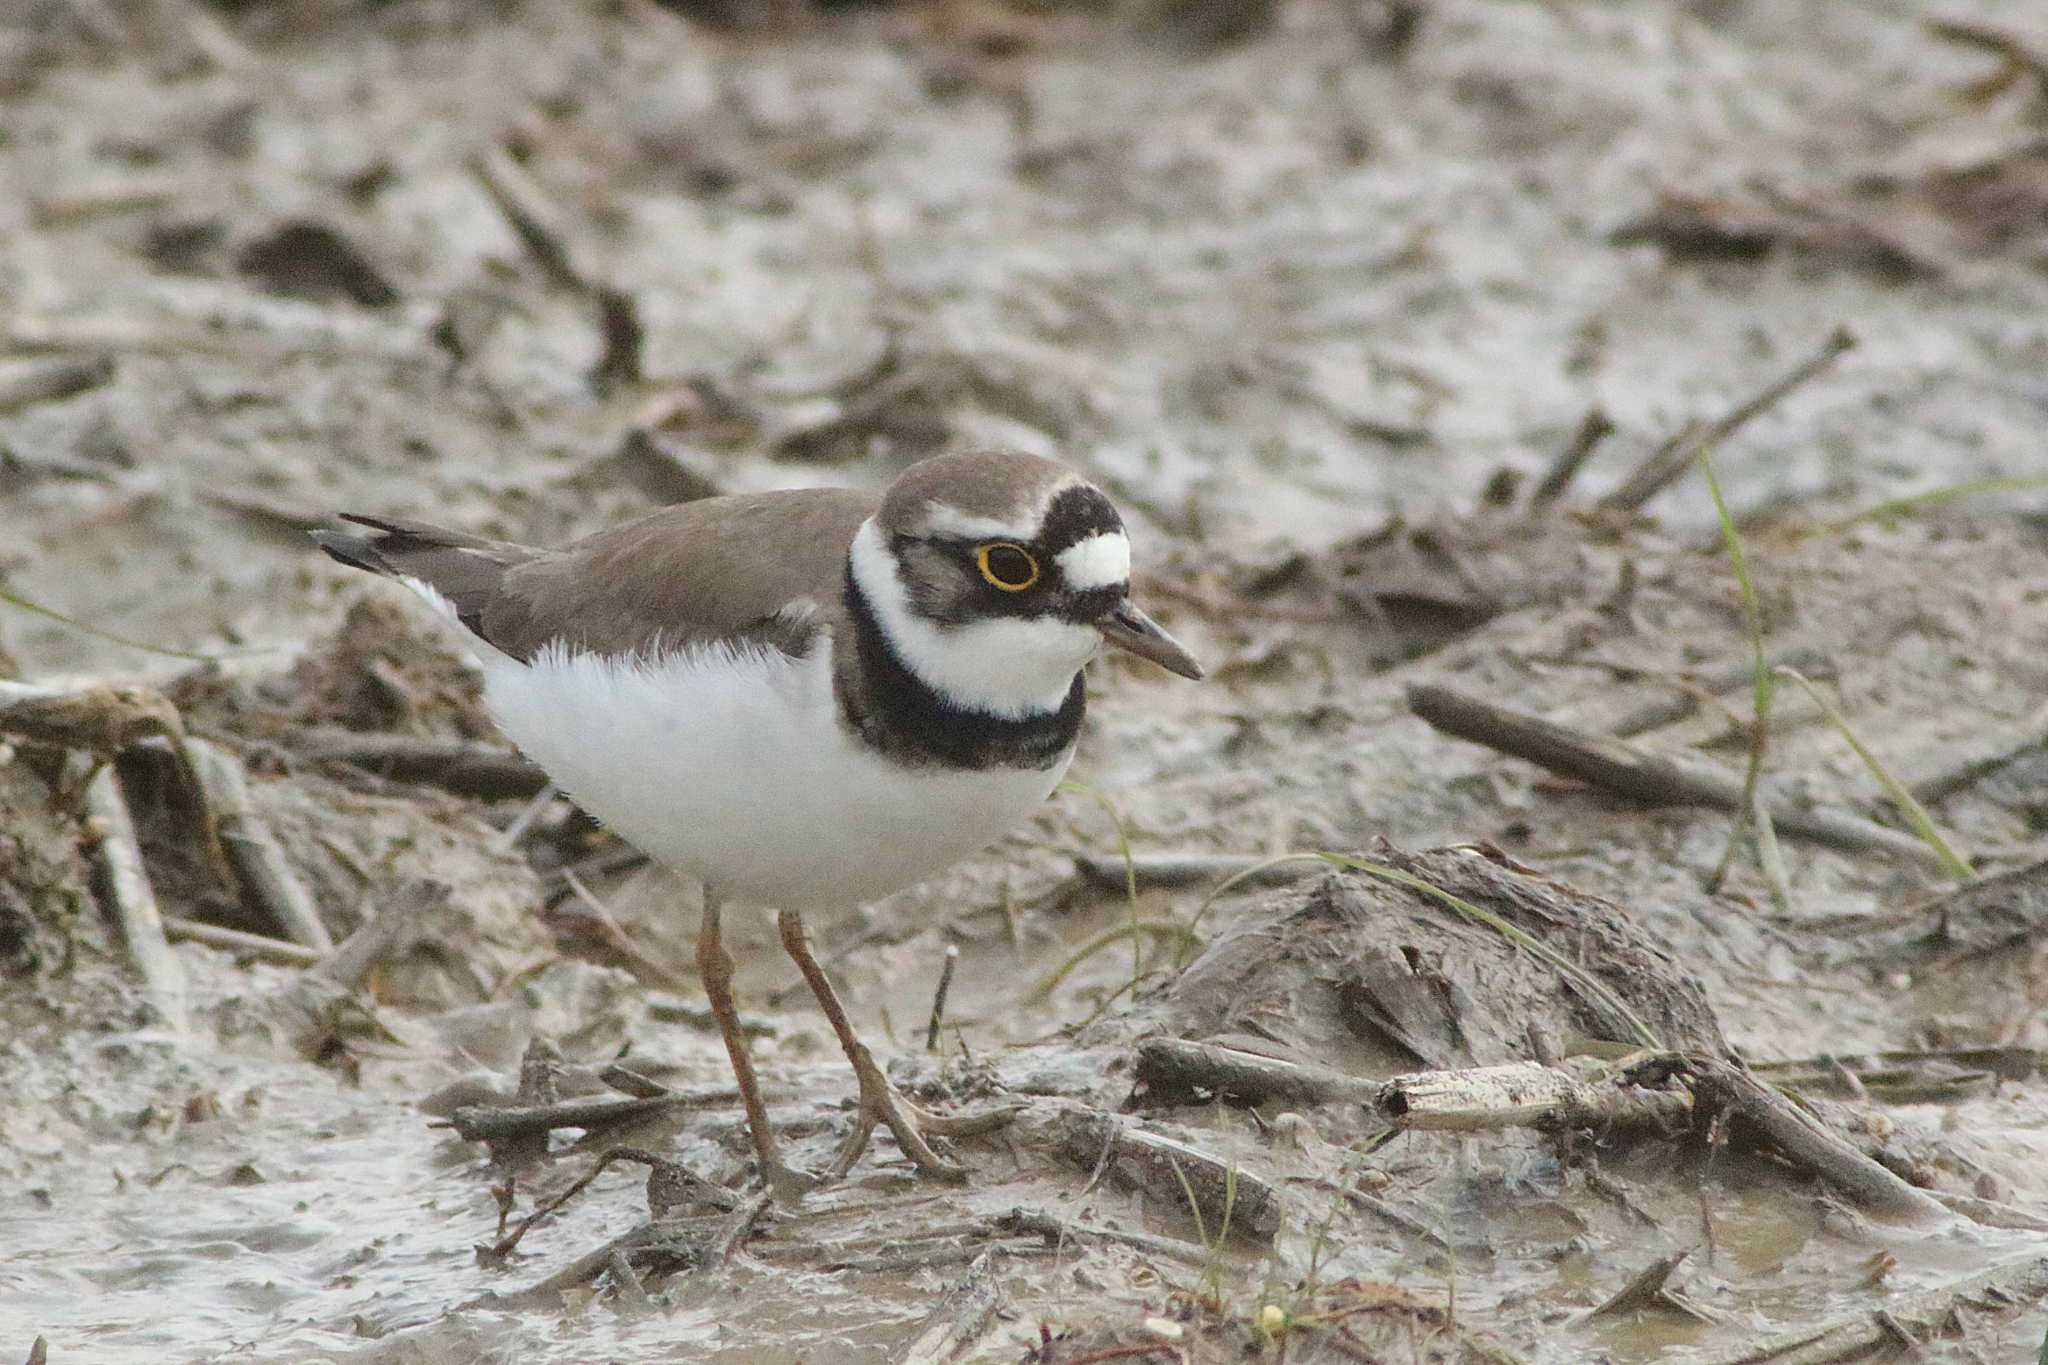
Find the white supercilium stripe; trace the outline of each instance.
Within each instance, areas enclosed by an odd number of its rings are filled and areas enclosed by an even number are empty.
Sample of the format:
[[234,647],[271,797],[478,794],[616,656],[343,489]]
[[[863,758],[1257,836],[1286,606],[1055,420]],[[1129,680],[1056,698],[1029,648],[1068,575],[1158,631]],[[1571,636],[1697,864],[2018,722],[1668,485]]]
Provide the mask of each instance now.
[[922,531],[927,534],[989,540],[1031,541],[1039,535],[1047,510],[1058,494],[1076,485],[1079,478],[1067,477],[1044,489],[1033,505],[1018,510],[1011,519],[966,512],[937,500],[929,500],[924,506]]
[[1058,553],[1056,560],[1068,587],[1078,592],[1126,583],[1130,577],[1131,557],[1128,539],[1122,532],[1101,532],[1084,539]]
[[1050,617],[996,617],[958,626],[942,626],[914,613],[895,559],[872,518],[856,533],[851,550],[851,572],[880,627],[907,668],[955,705],[1013,719],[1056,711],[1065,701],[1076,673],[1097,653],[1104,640],[1096,629]]
[[926,506],[921,530],[928,534],[987,540],[1028,541],[1037,534],[1038,515],[1034,513],[1012,520],[967,513],[933,501]]

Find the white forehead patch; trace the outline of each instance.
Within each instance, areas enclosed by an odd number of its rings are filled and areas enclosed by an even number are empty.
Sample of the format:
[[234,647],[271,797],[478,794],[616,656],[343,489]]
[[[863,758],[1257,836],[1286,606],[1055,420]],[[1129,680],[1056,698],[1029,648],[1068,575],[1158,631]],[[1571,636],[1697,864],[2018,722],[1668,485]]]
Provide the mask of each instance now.
[[1007,519],[967,513],[943,503],[932,501],[925,504],[923,523],[924,533],[983,540],[1028,541],[1036,535],[1039,514]]
[[1067,585],[1078,592],[1127,583],[1130,575],[1131,559],[1129,541],[1123,533],[1111,531],[1094,534],[1061,551],[1055,558]]

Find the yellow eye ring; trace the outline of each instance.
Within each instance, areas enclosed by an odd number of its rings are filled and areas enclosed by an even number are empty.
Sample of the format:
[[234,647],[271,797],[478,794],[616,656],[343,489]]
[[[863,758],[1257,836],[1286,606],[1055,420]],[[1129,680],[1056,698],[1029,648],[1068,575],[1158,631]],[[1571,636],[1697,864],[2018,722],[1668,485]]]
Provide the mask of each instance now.
[[1021,592],[1033,587],[1039,580],[1041,572],[1037,559],[1022,546],[1009,542],[993,542],[979,546],[975,553],[976,563],[984,579],[992,586],[1004,592]]

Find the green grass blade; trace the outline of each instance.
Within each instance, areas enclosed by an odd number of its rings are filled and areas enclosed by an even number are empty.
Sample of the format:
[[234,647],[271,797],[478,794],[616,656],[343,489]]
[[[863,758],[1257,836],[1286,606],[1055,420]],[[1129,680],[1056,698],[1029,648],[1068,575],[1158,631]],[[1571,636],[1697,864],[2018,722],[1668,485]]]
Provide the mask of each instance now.
[[187,651],[153,644],[104,629],[1,588],[0,602],[53,621],[86,635],[127,648],[161,656],[196,662],[214,663],[236,658],[282,652],[287,646],[263,646],[216,652]]
[[1790,891],[1774,830],[1757,797],[1767,756],[1770,713],[1776,696],[1776,680],[1766,656],[1763,616],[1741,537],[1724,496],[1709,451],[1702,448],[1697,459],[1714,503],[1724,545],[1738,582],[1745,627],[1752,654],[1753,725],[1741,805],[1730,830],[1727,849],[1708,881],[1708,891],[1718,890],[1745,835],[1754,837],[1759,864],[1778,912],[1790,913]]
[[1949,843],[1924,807],[1863,742],[1841,711],[1823,691],[1796,670],[1781,666],[1776,673],[1802,687],[1855,752],[1892,802],[1907,819],[1921,839],[1933,849],[1948,872],[1960,881],[1974,876],[1974,869]]
[[1885,500],[1852,515],[1816,526],[1810,534],[1833,534],[1871,522],[1894,521],[1924,509],[1971,497],[1995,493],[2032,491],[2048,489],[2048,476],[2013,476],[1988,478],[1948,485],[1923,492]]
[[1175,963],[1176,970],[1184,970],[1187,964],[1186,953],[1190,946],[1198,948],[1205,945],[1198,932],[1204,918],[1217,901],[1237,886],[1271,868],[1298,861],[1324,861],[1322,855],[1315,853],[1289,853],[1275,856],[1248,866],[1220,880],[1209,892],[1188,925],[1189,939],[1183,942]]
[[1157,919],[1119,925],[1095,935],[1035,984],[1025,998],[1026,1003],[1035,1004],[1047,1000],[1065,979],[1086,960],[1104,949],[1133,936],[1172,939],[1184,944],[1191,932],[1175,919]]
[[1752,647],[1754,706],[1759,727],[1764,723],[1774,696],[1775,680],[1765,657],[1763,618],[1741,538],[1720,486],[1709,452],[1703,449],[1697,457],[1715,507],[1724,543],[1739,586],[1746,631]]
[[1124,862],[1133,951],[1132,971],[1130,985],[1133,990],[1142,973],[1142,946],[1138,935],[1139,905],[1134,855],[1125,823],[1120,812],[1104,793],[1090,785],[1069,780],[1059,783],[1060,789],[1087,796],[1097,802],[1108,815],[1116,832],[1120,854]]

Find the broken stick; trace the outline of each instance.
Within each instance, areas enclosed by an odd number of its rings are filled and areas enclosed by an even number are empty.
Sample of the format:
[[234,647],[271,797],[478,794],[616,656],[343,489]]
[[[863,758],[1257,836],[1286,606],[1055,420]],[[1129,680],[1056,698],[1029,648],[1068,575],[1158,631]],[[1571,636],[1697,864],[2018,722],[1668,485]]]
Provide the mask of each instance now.
[[96,850],[116,923],[141,975],[153,1005],[171,1028],[182,1032],[187,1022],[187,991],[183,966],[166,939],[163,918],[146,870],[132,818],[111,766],[102,765],[86,787],[86,811],[98,834]]
[[953,1365],[993,1323],[1003,1300],[1002,1289],[993,1267],[991,1252],[981,1251],[971,1263],[964,1278],[948,1290],[914,1337],[892,1357],[893,1365]]
[[1532,508],[1544,507],[1556,501],[1566,490],[1596,447],[1615,430],[1615,425],[1604,409],[1596,405],[1587,410],[1567,445],[1551,463],[1530,496],[1529,503]]
[[[1744,794],[1742,777],[1710,763],[1675,754],[1656,754],[1618,740],[1592,734],[1491,704],[1437,684],[1410,684],[1406,697],[1413,713],[1440,731],[1530,761],[1552,772],[1651,806],[1699,806],[1732,812],[1742,809]],[[1778,832],[1850,851],[1885,851],[1942,867],[1941,854],[1912,835],[1845,812],[1800,806],[1775,798],[1766,806]]]
[[239,758],[202,739],[187,738],[184,743],[185,757],[204,794],[222,844],[240,879],[288,939],[321,954],[331,952],[335,946],[309,890],[296,874],[269,825],[252,802],[245,773]]
[[170,917],[165,920],[166,937],[173,942],[193,942],[244,958],[263,961],[283,966],[304,968],[316,965],[323,959],[320,952],[300,944],[189,919]]
[[1376,1103],[1382,1089],[1378,1083],[1328,1068],[1265,1056],[1214,1043],[1154,1037],[1139,1043],[1136,1078],[1152,1099],[1207,1093],[1255,1105],[1272,1099],[1292,1104],[1318,1105],[1338,1101]]
[[[491,1142],[542,1135],[564,1127],[593,1131],[653,1116],[673,1109],[702,1107],[702,1098],[684,1091],[648,1098],[616,1098],[565,1101],[551,1104],[518,1106],[464,1105],[433,1126],[453,1128],[462,1140]],[[720,1097],[732,1092],[718,1091]]]
[[1148,1130],[1108,1112],[1061,1105],[1040,1107],[1016,1125],[1020,1140],[1047,1146],[1082,1170],[1104,1172],[1164,1208],[1193,1213],[1209,1239],[1233,1233],[1269,1241],[1279,1230],[1282,1213],[1279,1195],[1272,1185],[1231,1163],[1182,1142]]
[[1837,327],[1814,353],[1746,401],[1711,423],[1689,422],[1647,458],[1617,488],[1600,499],[1597,506],[1606,511],[1637,511],[1687,472],[1702,452],[1712,451],[1750,421],[1781,402],[1796,389],[1819,375],[1858,343],[1847,327]]
[[1696,1109],[1702,1120],[1724,1114],[1802,1170],[1810,1172],[1859,1209],[1878,1215],[1921,1220],[1950,1217],[1948,1209],[1930,1194],[1911,1185],[1797,1107],[1782,1094],[1736,1066],[1715,1059],[1692,1057],[1687,1060]]
[[1311,860],[1277,860],[1272,857],[1228,854],[1136,855],[1131,856],[1082,854],[1075,857],[1075,868],[1086,881],[1101,889],[1123,894],[1134,880],[1138,890],[1181,888],[1212,885],[1237,876],[1241,885],[1266,886],[1286,884],[1328,869],[1326,865],[1310,866]]
[[509,747],[458,739],[351,731],[337,728],[310,728],[281,737],[294,756],[308,761],[345,763],[396,780],[434,786],[453,793],[491,799],[531,797],[547,786],[547,778],[539,768]]
[[1683,1089],[1653,1090],[1630,1083],[1628,1066],[1572,1057],[1554,1067],[1526,1061],[1486,1067],[1421,1072],[1393,1078],[1379,1086],[1375,1109],[1388,1121],[1403,1129],[1464,1132],[1531,1126],[1547,1130],[1645,1128],[1668,1133],[1684,1128],[1691,1122],[1692,1098]]

